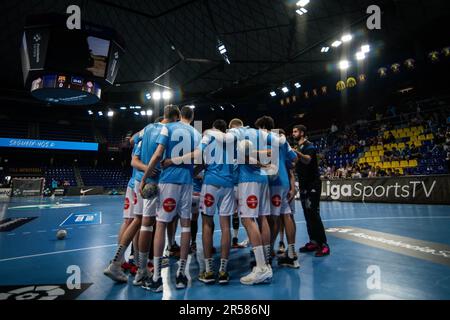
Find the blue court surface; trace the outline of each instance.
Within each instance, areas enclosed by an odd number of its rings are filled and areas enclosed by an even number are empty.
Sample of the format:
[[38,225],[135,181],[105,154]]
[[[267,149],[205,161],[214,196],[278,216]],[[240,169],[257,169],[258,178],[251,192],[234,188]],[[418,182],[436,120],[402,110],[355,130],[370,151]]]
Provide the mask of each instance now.
[[[101,273],[116,250],[117,233],[122,220],[123,199],[119,196],[87,196],[53,199],[15,198],[7,202],[0,202],[0,219],[4,225],[11,221],[11,230],[0,232],[0,299],[22,294],[22,299],[31,299],[35,296],[28,291],[50,290],[54,296],[64,295],[59,286],[64,286],[74,267],[78,266],[81,271],[82,289],[72,289],[65,299],[193,299],[272,300],[287,299],[291,300],[330,299],[450,299],[450,237],[450,206],[444,206],[323,202],[321,208],[331,250],[331,255],[324,258],[317,258],[309,254],[299,254],[301,268],[296,270],[278,267],[274,261],[274,276],[271,284],[248,287],[240,284],[239,278],[249,272],[250,249],[232,249],[229,264],[231,282],[228,286],[205,285],[197,280],[199,265],[195,255],[190,255],[188,276],[191,280],[188,290],[175,290],[174,279],[177,266],[175,260],[171,260],[171,265],[163,270],[164,294],[155,294],[131,285],[131,276],[128,285],[115,284]],[[297,248],[307,241],[306,228],[299,202],[297,205]],[[358,228],[357,236],[362,240],[361,229],[367,232],[378,232],[378,241],[363,239],[366,243],[345,237],[350,235],[352,228]],[[64,240],[56,240],[56,232],[62,224],[69,236]],[[217,247],[220,240],[220,231],[216,230],[214,240]],[[240,228],[240,241],[246,239],[245,229]],[[14,220],[14,218],[35,217],[31,220]],[[200,248],[201,236],[200,231],[197,240]],[[402,239],[400,244],[389,238]],[[380,232],[386,241],[380,241]],[[221,258],[217,254],[216,263]]]

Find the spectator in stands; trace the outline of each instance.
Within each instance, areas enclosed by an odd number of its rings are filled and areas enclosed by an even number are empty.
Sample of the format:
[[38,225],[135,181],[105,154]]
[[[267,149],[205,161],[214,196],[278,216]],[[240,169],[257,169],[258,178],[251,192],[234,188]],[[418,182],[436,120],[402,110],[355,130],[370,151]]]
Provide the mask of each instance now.
[[384,153],[383,160],[384,162],[388,162],[392,161],[393,155],[392,151],[391,151],[386,148],[384,148]]
[[395,142],[396,140],[396,139],[392,132],[389,132],[389,134],[387,138],[383,140],[383,143],[386,144],[390,144]]
[[392,161],[399,161],[401,158],[401,154],[399,150],[395,147],[393,147],[392,150],[392,158],[391,156]]
[[395,169],[393,175],[394,177],[398,177],[401,176],[400,170],[399,169]]
[[63,186],[65,188],[66,188],[70,186],[70,185],[69,181],[65,180],[64,179]]
[[410,159],[416,159],[420,158],[421,154],[420,153],[420,149],[414,144],[411,145],[410,155]]
[[390,168],[388,168],[386,172],[386,176],[389,177],[393,176],[393,170]]
[[409,144],[405,144],[405,146],[402,151],[401,154],[401,158],[404,160],[409,160],[411,155],[411,150],[409,146]]

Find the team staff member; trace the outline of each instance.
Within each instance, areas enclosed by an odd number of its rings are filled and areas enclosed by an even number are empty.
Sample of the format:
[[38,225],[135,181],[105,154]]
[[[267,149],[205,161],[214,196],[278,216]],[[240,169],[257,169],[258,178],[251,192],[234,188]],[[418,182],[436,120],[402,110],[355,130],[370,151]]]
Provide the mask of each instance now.
[[324,227],[320,215],[320,205],[321,183],[318,165],[316,147],[306,138],[307,128],[302,125],[298,125],[293,128],[293,136],[297,142],[296,150],[298,157],[296,165],[296,173],[298,178],[301,197],[301,201],[307,226],[307,229],[310,240],[304,247],[300,248],[300,252],[316,252],[315,257],[322,257],[330,254],[330,250],[328,245]]

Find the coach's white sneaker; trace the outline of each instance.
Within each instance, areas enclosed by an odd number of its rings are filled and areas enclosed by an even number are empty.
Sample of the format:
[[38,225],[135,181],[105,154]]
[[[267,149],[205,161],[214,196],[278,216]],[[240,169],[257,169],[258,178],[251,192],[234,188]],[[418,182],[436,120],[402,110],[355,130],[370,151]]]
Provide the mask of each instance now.
[[133,285],[136,286],[141,286],[144,284],[144,280],[148,277],[148,272],[145,268],[145,270],[138,269],[138,270],[133,281]]
[[103,273],[107,276],[114,281],[121,283],[123,283],[128,282],[128,278],[127,276],[123,271],[120,265],[117,265],[113,263],[109,263],[111,264],[105,269]]
[[254,267],[251,273],[245,276],[240,279],[240,282],[245,285],[251,285],[270,282],[271,279],[273,274],[272,275],[272,270],[266,266],[262,267],[263,268]]

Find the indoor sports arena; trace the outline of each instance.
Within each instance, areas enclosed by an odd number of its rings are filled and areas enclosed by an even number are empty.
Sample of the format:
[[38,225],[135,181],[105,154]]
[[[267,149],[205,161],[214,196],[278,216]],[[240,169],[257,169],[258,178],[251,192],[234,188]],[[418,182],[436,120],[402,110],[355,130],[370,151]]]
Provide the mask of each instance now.
[[[226,308],[263,317],[272,303],[317,300],[444,300],[450,299],[450,44],[448,33],[450,2],[442,0],[149,0],[58,0],[22,1],[3,0],[0,4],[0,238],[0,299],[5,303],[22,300],[153,300],[151,306],[165,305],[161,300],[177,300],[172,311],[179,315],[197,311],[177,306],[202,306],[214,300],[224,317]],[[245,304],[259,307],[246,310]]]

